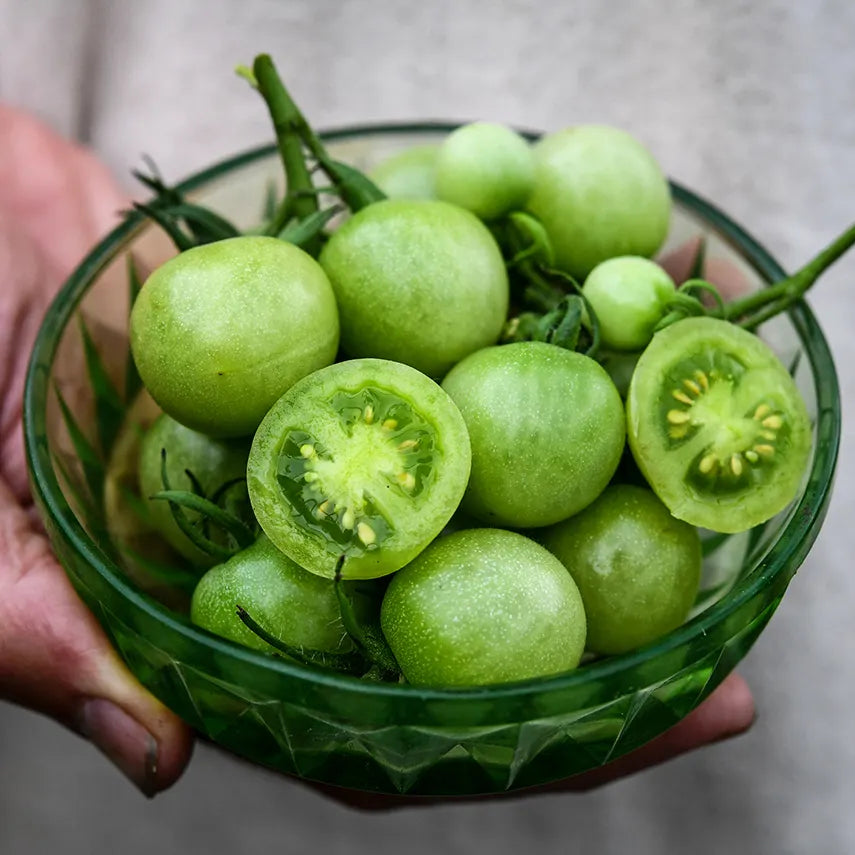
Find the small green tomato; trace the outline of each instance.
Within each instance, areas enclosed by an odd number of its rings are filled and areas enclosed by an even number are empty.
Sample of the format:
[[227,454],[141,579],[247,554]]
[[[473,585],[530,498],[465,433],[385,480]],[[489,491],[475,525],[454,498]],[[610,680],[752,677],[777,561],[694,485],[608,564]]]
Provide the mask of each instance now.
[[505,125],[483,122],[477,122],[462,126],[451,133],[440,146],[435,169],[435,187],[439,198],[465,208],[485,220],[497,218],[510,211],[524,206],[534,186],[534,161],[529,143]]
[[640,256],[621,256],[601,262],[590,273],[584,283],[583,292],[596,313],[602,342],[605,346],[622,351],[639,351],[651,341],[656,324],[664,317],[666,304],[674,297],[676,290],[674,282],[665,270],[654,262]]

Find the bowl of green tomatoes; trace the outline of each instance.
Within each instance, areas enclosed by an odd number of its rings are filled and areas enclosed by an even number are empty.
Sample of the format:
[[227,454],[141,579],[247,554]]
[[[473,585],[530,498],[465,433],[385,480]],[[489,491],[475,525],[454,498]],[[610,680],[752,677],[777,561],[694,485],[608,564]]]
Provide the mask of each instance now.
[[790,277],[740,225],[688,190],[668,181],[645,146],[619,129],[587,124],[539,136],[492,123],[361,126],[316,134],[263,56],[242,73],[263,98],[274,121],[277,142],[214,165],[173,186],[154,171],[138,175],[152,192],[79,266],[52,304],[33,350],[25,394],[25,434],[34,495],[60,562],[138,680],[205,738],[260,765],[310,780],[373,792],[448,795],[496,793],[544,784],[601,766],[662,734],[700,704],[744,656],[767,623],[819,531],[828,504],[840,435],[840,401],[832,355],[802,294],[855,239],[851,229]]

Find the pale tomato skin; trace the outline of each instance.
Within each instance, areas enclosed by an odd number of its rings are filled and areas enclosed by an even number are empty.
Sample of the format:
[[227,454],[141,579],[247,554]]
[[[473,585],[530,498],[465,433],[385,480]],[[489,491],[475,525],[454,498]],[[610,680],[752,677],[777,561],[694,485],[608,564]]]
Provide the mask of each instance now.
[[343,224],[330,238],[319,259],[331,282],[340,308],[342,349],[351,357],[374,357],[406,363],[433,378],[439,378],[466,355],[498,341],[508,312],[509,284],[501,251],[486,226],[473,214],[449,203],[433,200],[388,200],[367,206]]
[[195,624],[223,637],[263,652],[274,653],[275,649],[246,626],[237,615],[236,608],[239,604],[261,626],[269,633],[292,647],[333,652],[349,652],[354,646],[344,629],[339,606],[332,582],[307,572],[275,547],[266,536],[262,535],[256,543],[208,571],[200,580],[194,592],[191,607],[191,619]]
[[498,529],[475,529],[456,532],[438,540],[392,578],[381,607],[381,628],[407,680],[414,685],[444,687],[480,686],[544,677],[572,670],[578,665],[585,647],[586,625],[584,609],[578,588],[561,563],[543,547],[520,534]]
[[650,489],[632,485],[614,485],[609,487],[589,506],[573,517],[547,529],[540,535],[540,542],[562,562],[576,582],[584,602],[588,625],[587,649],[600,654],[620,654],[651,642],[680,626],[685,620],[697,595],[700,580],[702,556],[700,538],[694,527],[673,517]]
[[435,168],[439,144],[426,144],[408,148],[390,157],[373,167],[369,174],[370,178],[385,194],[388,198],[399,199],[436,199],[435,176]]
[[619,256],[602,262],[595,267],[584,281],[583,292],[596,313],[602,344],[606,347],[621,351],[640,351],[651,341],[656,326],[665,314],[668,301],[674,298],[676,287],[674,281],[664,269],[651,260],[638,256]]
[[472,472],[462,507],[465,512],[490,525],[525,528],[549,525],[573,515],[594,500],[607,485],[620,461],[625,439],[624,407],[618,392],[605,370],[590,357],[542,342],[521,342],[481,350],[461,362],[448,374],[442,384],[463,415],[469,433],[472,450]]
[[137,298],[131,314],[130,333],[133,356],[145,386],[162,409],[179,422],[195,430],[217,437],[251,436],[270,406],[297,380],[335,360],[339,339],[338,312],[332,287],[318,262],[298,247],[272,237],[243,236],[188,249],[161,266],[150,275]]
[[[174,519],[168,502],[150,498],[164,489],[162,474],[162,450],[166,450],[166,468],[170,489],[192,491],[193,484],[186,472],[190,470],[209,499],[225,482],[245,480],[249,446],[248,439],[215,439],[186,427],[165,414],[161,414],[145,433],[141,443],[138,464],[139,493],[147,506],[151,521],[168,543],[194,566],[207,568],[218,562],[217,558],[201,550],[183,533]],[[220,502],[227,509],[249,522],[252,517],[245,483],[234,483]],[[227,541],[217,529],[213,527],[214,539],[226,545]],[[197,518],[193,512],[184,511],[191,520]]]
[[670,190],[666,179],[650,152],[632,136],[617,128],[600,125],[580,125],[546,135],[533,146],[536,167],[534,190],[526,206],[543,223],[553,244],[557,266],[582,281],[595,266],[608,258],[624,255],[652,256],[662,245],[668,233],[671,205]]
[[441,143],[435,165],[435,187],[438,198],[463,207],[485,220],[491,220],[524,206],[534,187],[535,167],[529,143],[513,130],[503,125],[486,122],[474,122],[457,128]]

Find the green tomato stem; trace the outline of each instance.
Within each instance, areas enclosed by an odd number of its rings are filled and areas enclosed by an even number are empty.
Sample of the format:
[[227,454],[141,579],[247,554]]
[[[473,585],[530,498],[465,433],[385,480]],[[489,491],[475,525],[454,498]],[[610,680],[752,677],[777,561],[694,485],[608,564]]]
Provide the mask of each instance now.
[[279,652],[303,665],[309,665],[326,671],[352,673],[360,671],[364,664],[363,659],[359,653],[338,653],[302,647],[298,648],[288,644],[272,634],[255,621],[252,617],[241,605],[236,604],[236,615],[252,633],[256,635]]
[[[356,211],[372,203],[386,198],[384,193],[364,175],[357,170],[330,157],[322,143],[289,94],[277,72],[271,58],[267,55],[259,55],[254,61],[253,72],[259,91],[267,103],[273,121],[288,180],[289,194],[313,189],[309,171],[306,165],[303,149],[303,144],[331,181],[341,197],[352,211]],[[313,199],[314,207],[303,209],[294,200],[292,209],[287,213],[296,215],[301,219],[317,210],[317,200]],[[298,153],[301,170],[296,185],[287,169],[293,159],[291,169],[297,169],[295,149]],[[288,218],[281,219],[281,209],[275,220],[276,230],[271,224],[271,233],[275,234],[282,230]],[[288,161],[282,146],[288,144]]]
[[[277,235],[292,217],[303,219],[318,211],[318,203],[301,138],[301,131],[305,121],[283,84],[270,57],[266,55],[260,55],[254,60],[253,77],[256,86],[266,103],[273,123],[279,151],[286,177],[286,193],[267,229],[268,234]],[[321,248],[311,246],[308,250]]]
[[736,321],[746,328],[754,328],[762,322],[786,310],[802,297],[821,275],[855,243],[855,224],[853,224],[810,261],[795,273],[767,288],[726,304],[723,312],[720,316],[727,320]]

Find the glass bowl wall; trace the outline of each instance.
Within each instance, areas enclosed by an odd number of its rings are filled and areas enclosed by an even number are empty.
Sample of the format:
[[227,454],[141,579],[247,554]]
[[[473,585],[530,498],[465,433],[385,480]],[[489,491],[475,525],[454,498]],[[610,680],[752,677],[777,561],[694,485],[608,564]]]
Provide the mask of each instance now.
[[[88,256],[64,287],[48,313],[34,349],[25,395],[25,433],[34,494],[57,554],[80,595],[96,615],[127,665],[143,684],[199,732],[225,748],[265,766],[310,779],[372,791],[448,795],[498,792],[549,782],[605,764],[667,730],[705,699],[745,654],[768,621],[817,534],[827,507],[839,438],[839,399],[834,368],[824,337],[805,305],[765,326],[763,332],[793,372],[815,424],[815,452],[802,495],[787,511],[752,532],[709,542],[701,592],[690,622],[661,640],[633,653],[592,662],[567,675],[493,688],[445,691],[372,683],[313,671],[242,648],[194,627],[183,614],[162,604],[181,605],[182,598],[117,551],[107,532],[104,510],[104,472],[125,407],[129,258],[141,277],[175,251],[160,230],[132,214]],[[737,265],[753,289],[784,275],[781,267],[746,233],[710,204],[674,185],[675,208],[666,251],[701,233],[707,237],[707,256]],[[257,224],[270,183],[280,187],[280,167],[271,147],[228,160],[187,180],[182,187],[193,199],[219,210],[243,228]],[[410,145],[439,141],[450,125],[353,128],[326,134],[327,142],[337,157],[365,168]]]

